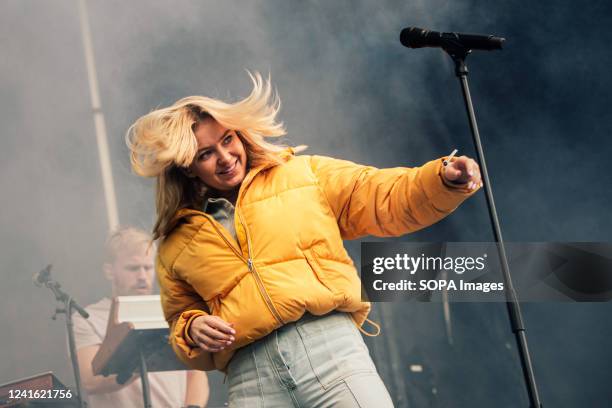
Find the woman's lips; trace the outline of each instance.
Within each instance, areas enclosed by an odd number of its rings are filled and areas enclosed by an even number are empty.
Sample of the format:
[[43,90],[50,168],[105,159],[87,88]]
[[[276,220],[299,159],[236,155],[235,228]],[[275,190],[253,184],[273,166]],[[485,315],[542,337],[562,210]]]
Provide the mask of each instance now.
[[232,166],[223,171],[216,173],[221,176],[225,176],[232,175],[237,168],[237,166],[238,160],[236,160]]

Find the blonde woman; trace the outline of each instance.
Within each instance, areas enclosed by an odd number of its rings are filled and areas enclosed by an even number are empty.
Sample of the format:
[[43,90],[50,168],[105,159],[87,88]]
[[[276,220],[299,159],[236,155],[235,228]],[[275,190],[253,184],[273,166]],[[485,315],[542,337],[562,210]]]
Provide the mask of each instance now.
[[[368,235],[397,236],[421,229],[442,219],[481,186],[480,170],[475,162],[463,155],[444,167],[440,158],[420,167],[380,169],[322,156],[296,155],[299,150],[268,143],[265,139],[286,134],[282,124],[275,119],[281,103],[273,94],[271,85],[258,74],[251,76],[254,87],[250,95],[234,104],[199,96],[183,98],[171,106],[144,115],[131,126],[126,137],[134,171],[141,176],[157,177],[156,205],[157,217],[152,236],[160,241],[155,270],[160,284],[163,309],[171,329],[171,343],[178,357],[190,367],[202,370],[220,369],[228,375],[230,407],[259,407],[318,406],[390,407],[393,403],[375,368],[360,333],[378,335],[378,326],[367,318],[371,305],[361,300],[360,279],[342,241]],[[371,334],[363,326],[367,321],[375,332]]]

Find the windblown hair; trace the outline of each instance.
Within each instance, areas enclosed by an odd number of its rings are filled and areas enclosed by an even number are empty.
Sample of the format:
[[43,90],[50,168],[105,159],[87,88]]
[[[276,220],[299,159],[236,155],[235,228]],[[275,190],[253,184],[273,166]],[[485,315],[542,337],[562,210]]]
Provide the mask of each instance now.
[[153,240],[165,237],[170,231],[172,227],[171,221],[177,211],[183,208],[200,208],[207,189],[199,179],[186,177],[183,170],[191,165],[196,155],[198,146],[194,131],[199,123],[211,118],[226,128],[235,130],[245,148],[247,156],[247,166],[252,167],[274,163],[280,165],[283,161],[279,154],[286,147],[265,142],[264,137],[278,137],[286,134],[283,123],[275,120],[280,107],[280,99],[273,92],[269,77],[265,83],[259,73],[249,74],[253,83],[253,88],[249,96],[235,103],[227,103],[219,100],[201,96],[190,96],[179,100],[171,106],[153,111],[139,118],[127,131],[126,142],[131,152],[131,164],[134,171],[140,176],[157,178],[156,195],[156,204],[157,218],[153,231]]
[[105,244],[105,263],[113,263],[117,258],[120,252],[124,252],[133,253],[142,250],[143,248],[147,251],[156,249],[152,242],[150,234],[138,228],[130,226],[122,226],[111,232],[108,237]]

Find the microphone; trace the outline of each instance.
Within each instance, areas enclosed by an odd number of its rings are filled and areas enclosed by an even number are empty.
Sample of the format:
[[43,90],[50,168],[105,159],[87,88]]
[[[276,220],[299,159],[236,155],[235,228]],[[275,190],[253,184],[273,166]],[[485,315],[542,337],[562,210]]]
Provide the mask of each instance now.
[[[44,269],[39,272],[34,274],[32,278],[34,284],[38,287],[47,286],[55,295],[57,300],[61,302],[66,302],[66,305],[70,304],[71,305],[66,307],[71,307],[79,313],[82,317],[86,319],[89,317],[89,313],[74,301],[74,299],[60,289],[61,285],[51,278],[51,271],[52,265],[48,264]],[[57,308],[56,314],[60,312]],[[61,312],[65,312],[63,309]]]
[[39,272],[34,274],[32,278],[33,282],[37,287],[41,287],[43,286],[48,282],[49,282],[51,277],[50,272],[52,266],[53,265],[49,264],[44,269]]
[[458,47],[473,50],[493,50],[502,49],[505,38],[487,35],[437,32],[415,27],[407,27],[402,30],[400,34],[400,41],[402,45],[410,48],[433,47],[437,47],[445,49],[450,48],[456,49]]

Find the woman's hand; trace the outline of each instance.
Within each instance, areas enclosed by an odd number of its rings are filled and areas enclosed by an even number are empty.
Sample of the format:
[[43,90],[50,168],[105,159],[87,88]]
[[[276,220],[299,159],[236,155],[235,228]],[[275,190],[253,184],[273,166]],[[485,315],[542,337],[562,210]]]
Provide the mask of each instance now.
[[233,328],[233,323],[229,323],[216,316],[208,315],[204,315],[196,318],[192,321],[189,330],[189,335],[196,345],[206,351],[211,352],[217,352],[232,344],[235,339],[234,336],[236,332]]
[[442,173],[442,177],[450,184],[462,185],[468,183],[466,187],[470,190],[474,190],[482,186],[482,180],[479,167],[476,161],[466,156],[460,156],[451,161],[448,165],[443,167]]

